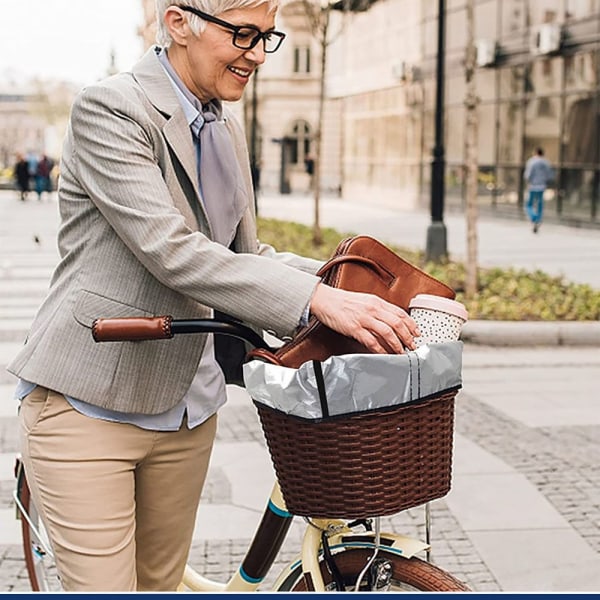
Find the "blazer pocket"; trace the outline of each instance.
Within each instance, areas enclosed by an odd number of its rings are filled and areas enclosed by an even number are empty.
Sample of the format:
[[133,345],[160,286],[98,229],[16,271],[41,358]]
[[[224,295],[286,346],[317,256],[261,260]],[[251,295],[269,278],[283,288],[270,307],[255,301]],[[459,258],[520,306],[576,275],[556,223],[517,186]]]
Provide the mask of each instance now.
[[145,317],[154,316],[152,313],[125,303],[115,300],[87,290],[81,290],[78,294],[73,307],[73,314],[76,321],[82,325],[91,328],[95,320],[99,318]]

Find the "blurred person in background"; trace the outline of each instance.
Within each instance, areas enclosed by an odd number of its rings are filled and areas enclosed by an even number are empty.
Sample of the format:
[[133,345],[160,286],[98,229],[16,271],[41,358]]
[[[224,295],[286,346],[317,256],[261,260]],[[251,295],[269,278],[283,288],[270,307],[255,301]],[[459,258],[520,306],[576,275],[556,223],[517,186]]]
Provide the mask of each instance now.
[[549,184],[554,178],[554,172],[549,161],[544,156],[544,151],[540,146],[528,160],[525,167],[524,177],[528,186],[528,197],[526,205],[526,211],[529,219],[533,226],[533,232],[537,233],[541,224],[543,216],[544,200],[544,193]]
[[16,162],[14,168],[14,177],[17,188],[19,192],[20,201],[26,201],[30,187],[30,182],[29,165],[23,154],[19,153],[16,156]]
[[42,194],[46,192],[49,197],[53,190],[52,177],[52,171],[54,167],[54,161],[45,154],[42,154],[37,164],[35,174],[35,190],[40,202],[42,199]]

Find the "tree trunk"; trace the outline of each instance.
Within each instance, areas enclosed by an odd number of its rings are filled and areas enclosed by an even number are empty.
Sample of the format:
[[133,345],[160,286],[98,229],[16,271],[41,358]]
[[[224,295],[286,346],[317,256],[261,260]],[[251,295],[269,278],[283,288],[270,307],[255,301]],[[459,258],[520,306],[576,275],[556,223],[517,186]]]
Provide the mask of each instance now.
[[328,7],[323,13],[323,19],[320,32],[320,47],[321,51],[320,72],[318,111],[317,128],[314,137],[314,170],[312,182],[313,184],[314,206],[313,243],[316,246],[322,245],[323,241],[322,233],[320,225],[320,203],[321,181],[321,161],[322,135],[324,116],[326,67],[327,58],[328,38],[327,40],[330,14]]
[[474,42],[474,0],[467,0],[467,41],[465,66],[466,84],[465,109],[465,160],[466,182],[466,217],[467,247],[465,295],[468,299],[474,297],[478,289],[478,234],[477,230],[478,210],[477,200],[478,178],[478,100],[475,83],[476,53]]

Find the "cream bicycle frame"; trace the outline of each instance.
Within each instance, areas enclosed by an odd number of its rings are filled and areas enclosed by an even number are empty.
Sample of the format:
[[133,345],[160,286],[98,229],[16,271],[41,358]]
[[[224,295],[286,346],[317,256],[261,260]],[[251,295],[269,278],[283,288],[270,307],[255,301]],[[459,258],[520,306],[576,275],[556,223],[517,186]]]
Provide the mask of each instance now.
[[[325,591],[325,585],[321,573],[319,562],[322,553],[321,546],[321,535],[324,530],[330,532],[330,546],[334,551],[340,548],[361,547],[368,547],[376,550],[380,545],[390,551],[409,559],[417,553],[430,548],[427,543],[394,533],[371,532],[356,534],[347,525],[345,521],[333,519],[313,519],[308,521],[299,555],[284,568],[272,588],[276,592],[301,562],[303,573],[309,576],[316,591]],[[222,583],[206,578],[187,565],[180,588],[195,591],[218,592],[249,592],[257,590],[273,563],[275,557],[285,537],[280,537],[281,530],[275,526],[271,528],[267,527],[258,529],[249,547],[248,554],[228,582]],[[269,511],[289,521],[285,530],[286,534],[293,516],[287,511],[279,485],[276,481],[271,492],[263,520]],[[253,548],[270,545],[272,558],[264,566],[264,574],[254,574],[248,572],[247,562]]]

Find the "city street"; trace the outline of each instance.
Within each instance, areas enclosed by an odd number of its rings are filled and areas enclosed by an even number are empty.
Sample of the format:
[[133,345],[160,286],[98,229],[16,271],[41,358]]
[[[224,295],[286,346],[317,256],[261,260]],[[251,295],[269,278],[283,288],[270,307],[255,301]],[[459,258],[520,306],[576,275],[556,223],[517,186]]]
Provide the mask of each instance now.
[[[469,584],[474,591],[600,591],[600,415],[597,398],[600,381],[600,347],[583,345],[550,345],[532,336],[530,345],[499,345],[465,342],[463,360],[463,388],[457,395],[452,489],[446,497],[432,502],[432,560]],[[14,192],[0,191],[0,386],[0,592],[29,590],[12,496],[14,485],[12,470],[17,448],[16,432],[17,404],[12,396],[16,379],[3,368],[20,348],[57,260],[56,235],[58,220],[56,200],[19,202]],[[220,413],[218,437],[197,521],[190,562],[200,573],[223,580],[236,568],[257,525],[273,482],[273,471],[255,410],[244,390],[230,386],[230,400]],[[480,231],[480,264],[537,268],[600,287],[600,232],[548,225],[535,237],[525,222],[482,220]],[[332,199],[324,199],[322,225],[349,232],[364,233],[407,247],[424,246],[428,214],[395,212]],[[259,199],[260,215],[310,223],[312,206],[308,197],[265,195]],[[383,520],[383,528],[424,539],[422,506]],[[460,215],[447,215],[450,256],[464,256],[464,218]],[[276,565],[283,566],[298,551],[303,522],[297,518]],[[267,590],[277,574],[272,572],[261,589]]]

